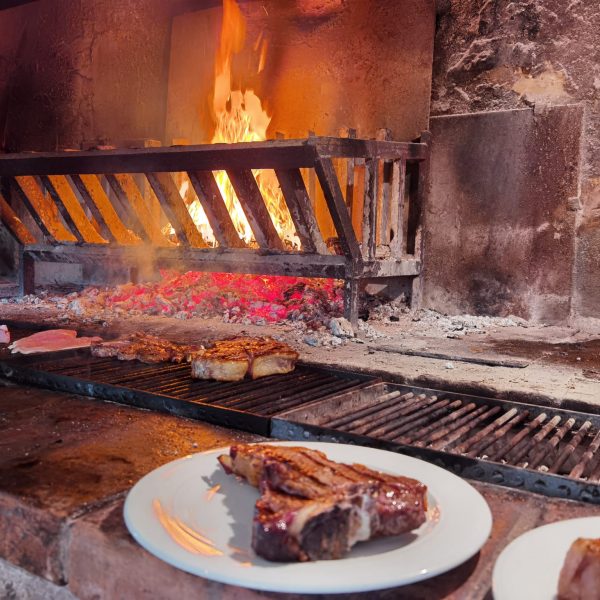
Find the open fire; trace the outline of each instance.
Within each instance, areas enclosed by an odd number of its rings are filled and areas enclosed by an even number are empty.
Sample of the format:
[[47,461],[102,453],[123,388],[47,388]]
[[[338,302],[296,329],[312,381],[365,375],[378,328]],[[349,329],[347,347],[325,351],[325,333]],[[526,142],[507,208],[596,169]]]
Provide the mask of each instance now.
[[[242,296],[251,290],[257,293],[256,307],[266,301],[265,315],[245,310],[250,320],[280,321],[288,319],[287,296],[300,286],[319,297],[323,293],[331,311],[316,320],[323,323],[339,313],[340,284],[343,280],[343,313],[357,327],[359,302],[366,280],[417,276],[421,271],[420,244],[420,219],[428,154],[427,135],[419,142],[311,136],[305,139],[266,139],[271,118],[258,95],[248,85],[250,73],[254,78],[264,71],[267,55],[267,38],[248,21],[255,66],[239,74],[233,67],[246,42],[246,22],[235,0],[224,0],[221,32],[213,72],[208,75],[213,87],[202,96],[210,102],[212,121],[211,144],[86,151],[4,155],[0,161],[0,172],[11,200],[1,205],[0,218],[23,248],[18,284],[22,295],[35,294],[37,264],[51,262],[90,264],[89,280],[98,273],[97,265],[114,264],[154,275],[160,270],[247,274],[245,278],[231,276],[225,287],[228,291],[239,285]],[[153,301],[133,303],[130,308],[141,313],[203,316],[208,300],[192,304],[183,298],[163,309]],[[217,275],[198,276],[192,284],[196,292],[214,294]],[[280,295],[274,300],[260,300],[263,283],[273,276],[285,276],[275,287]],[[150,283],[140,296],[154,292],[160,305],[161,288]],[[293,110],[293,102],[277,100],[281,113]],[[331,281],[313,285],[295,277]],[[22,221],[11,205],[32,217]],[[313,311],[303,296],[301,313]],[[96,295],[111,303],[110,292]],[[239,314],[221,315],[236,321]],[[195,122],[185,118],[186,128]],[[307,117],[305,126],[315,126]],[[218,287],[215,298],[223,297]]]
[[[271,118],[263,108],[261,100],[251,89],[232,89],[232,57],[244,47],[246,36],[245,20],[234,0],[223,0],[223,17],[219,48],[216,55],[212,105],[215,128],[211,143],[230,143],[263,141],[267,139],[267,131]],[[300,250],[301,245],[274,172],[266,169],[254,169],[253,173],[276,231],[287,247]],[[239,237],[251,246],[256,246],[256,241],[247,218],[225,171],[214,171],[215,179]],[[207,243],[213,247],[218,245],[204,210],[187,176],[183,175],[179,190],[181,195],[185,199],[192,218]],[[260,35],[253,47],[257,54],[257,74],[264,68],[268,42]],[[173,236],[175,230],[168,224],[165,232]]]

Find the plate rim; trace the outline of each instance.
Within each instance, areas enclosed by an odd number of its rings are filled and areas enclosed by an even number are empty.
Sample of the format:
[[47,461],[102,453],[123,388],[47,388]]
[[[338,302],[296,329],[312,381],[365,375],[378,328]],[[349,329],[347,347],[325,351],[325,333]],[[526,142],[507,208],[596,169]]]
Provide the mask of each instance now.
[[[524,545],[532,538],[544,535],[547,531],[562,528],[566,528],[570,525],[580,524],[583,525],[587,522],[594,521],[600,524],[600,515],[588,515],[588,516],[563,519],[549,523],[544,524],[524,532],[511,541],[502,551],[495,562],[492,574],[492,594],[500,600],[509,597],[505,595],[500,595],[502,591],[501,584],[499,580],[502,570],[507,570],[512,558],[511,554]],[[556,596],[556,590],[554,590],[553,595],[547,598],[547,600],[555,600]],[[558,582],[559,573],[557,571],[556,576]],[[561,568],[564,561],[564,556],[561,565]]]
[[[459,482],[465,493],[471,494],[474,503],[480,512],[479,516],[482,520],[470,548],[464,551],[442,565],[431,569],[424,569],[410,577],[405,577],[401,580],[393,576],[374,581],[367,578],[363,583],[343,582],[337,581],[330,584],[309,585],[297,583],[289,587],[283,587],[276,582],[262,581],[246,581],[235,572],[230,576],[226,573],[212,571],[204,567],[188,568],[184,565],[178,564],[170,554],[143,538],[134,523],[135,518],[131,516],[134,491],[142,489],[144,482],[164,469],[171,468],[177,463],[182,463],[209,455],[216,455],[228,451],[232,444],[195,453],[172,460],[154,469],[139,479],[127,494],[123,509],[124,521],[129,532],[139,545],[152,554],[175,568],[209,580],[234,586],[263,591],[286,593],[317,594],[356,593],[404,586],[431,578],[447,572],[464,563],[480,551],[490,535],[493,524],[493,516],[488,503],[482,494],[469,482],[455,474],[432,463],[401,453],[372,447],[331,442],[289,440],[268,440],[248,443],[253,444],[282,445],[321,448],[325,453],[327,448],[365,449],[387,457],[395,456],[413,463],[425,465],[431,472],[437,473],[453,482]],[[330,561],[312,561],[307,563],[281,563],[281,565],[313,565],[319,563],[325,564]],[[443,506],[439,498],[434,495],[435,500]],[[330,562],[339,563],[345,558]]]

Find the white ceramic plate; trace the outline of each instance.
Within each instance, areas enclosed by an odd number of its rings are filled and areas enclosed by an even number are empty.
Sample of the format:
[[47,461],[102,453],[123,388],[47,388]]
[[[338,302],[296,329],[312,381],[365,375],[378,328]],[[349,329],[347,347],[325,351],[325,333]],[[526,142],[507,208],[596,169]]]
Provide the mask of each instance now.
[[492,522],[491,513],[485,500],[473,487],[455,475],[428,463],[391,452],[342,444],[283,442],[288,445],[299,445],[324,451],[331,460],[349,463],[358,462],[375,469],[418,479],[428,486],[430,507],[427,521],[417,530],[408,534],[358,544],[344,559],[301,563],[273,563],[256,556],[251,549],[251,522],[258,491],[235,477],[226,475],[217,461],[217,456],[228,451],[224,449],[189,456],[164,465],[142,478],[128,494],[124,509],[125,522],[133,537],[146,549],[163,560],[183,570],[210,579],[234,585],[269,591],[305,593],[337,593],[363,591],[399,586],[435,576],[460,564],[476,553],[488,538]]
[[600,516],[560,521],[534,529],[518,537],[503,550],[496,563],[493,574],[493,586],[494,600],[555,600],[560,572],[570,545],[579,537],[600,538]]

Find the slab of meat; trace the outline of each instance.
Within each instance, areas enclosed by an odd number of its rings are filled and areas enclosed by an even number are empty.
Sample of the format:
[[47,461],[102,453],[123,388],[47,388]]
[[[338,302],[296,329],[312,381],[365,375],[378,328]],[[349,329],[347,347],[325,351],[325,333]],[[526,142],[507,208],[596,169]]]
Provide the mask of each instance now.
[[600,596],[600,539],[592,539],[578,538],[571,546],[566,556],[560,575],[558,589],[558,600],[598,600]]
[[147,363],[171,362],[180,363],[190,360],[191,356],[203,350],[203,346],[198,345],[174,343],[159,337],[141,333],[135,333],[125,338],[93,345],[91,349],[92,355],[100,357],[115,357],[121,360],[137,360]]
[[5,325],[0,325],[0,344],[6,344],[10,343],[10,333],[7,326]]
[[251,357],[242,348],[224,348],[217,346],[208,349],[193,358],[191,362],[191,370],[192,377],[200,379],[211,379],[219,381],[239,381],[243,379],[248,372],[250,367]]
[[36,353],[60,351],[64,350],[88,347],[93,343],[102,341],[100,337],[77,337],[77,332],[73,330],[61,329],[53,329],[36,333],[27,337],[22,338],[12,343],[9,347],[13,353],[29,354]]
[[252,485],[259,487],[261,495],[256,505],[252,534],[252,547],[260,556],[273,561],[301,561],[339,558],[345,555],[355,543],[378,537],[397,535],[411,531],[425,522],[427,505],[425,485],[413,479],[380,473],[359,464],[348,465],[331,461],[321,452],[300,447],[241,444],[231,447],[229,455],[220,455],[219,460],[226,472],[242,476]]
[[295,367],[295,363],[299,354],[286,344],[267,337],[238,337],[230,339],[215,341],[213,347],[203,351],[194,357],[192,361],[192,377],[203,379],[212,379],[222,381],[239,381],[247,375],[254,379],[271,375],[291,372]]

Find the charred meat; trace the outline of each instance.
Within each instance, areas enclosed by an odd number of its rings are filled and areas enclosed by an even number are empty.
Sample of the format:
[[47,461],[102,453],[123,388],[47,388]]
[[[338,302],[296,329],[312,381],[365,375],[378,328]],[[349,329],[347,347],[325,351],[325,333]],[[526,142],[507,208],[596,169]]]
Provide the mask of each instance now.
[[413,479],[381,473],[359,464],[347,465],[331,461],[321,452],[300,447],[260,445],[237,445],[231,447],[229,455],[220,455],[219,460],[226,472],[238,475],[260,489],[261,495],[256,505],[253,524],[252,545],[257,554],[271,561],[301,561],[339,558],[345,555],[355,543],[379,537],[397,535],[411,531],[425,522],[427,505],[425,485]]
[[100,357],[115,357],[121,360],[138,360],[145,363],[173,362],[178,363],[189,361],[193,355],[203,349],[202,345],[182,344],[174,343],[159,337],[141,333],[135,333],[127,337],[93,345],[91,349],[92,355]]

